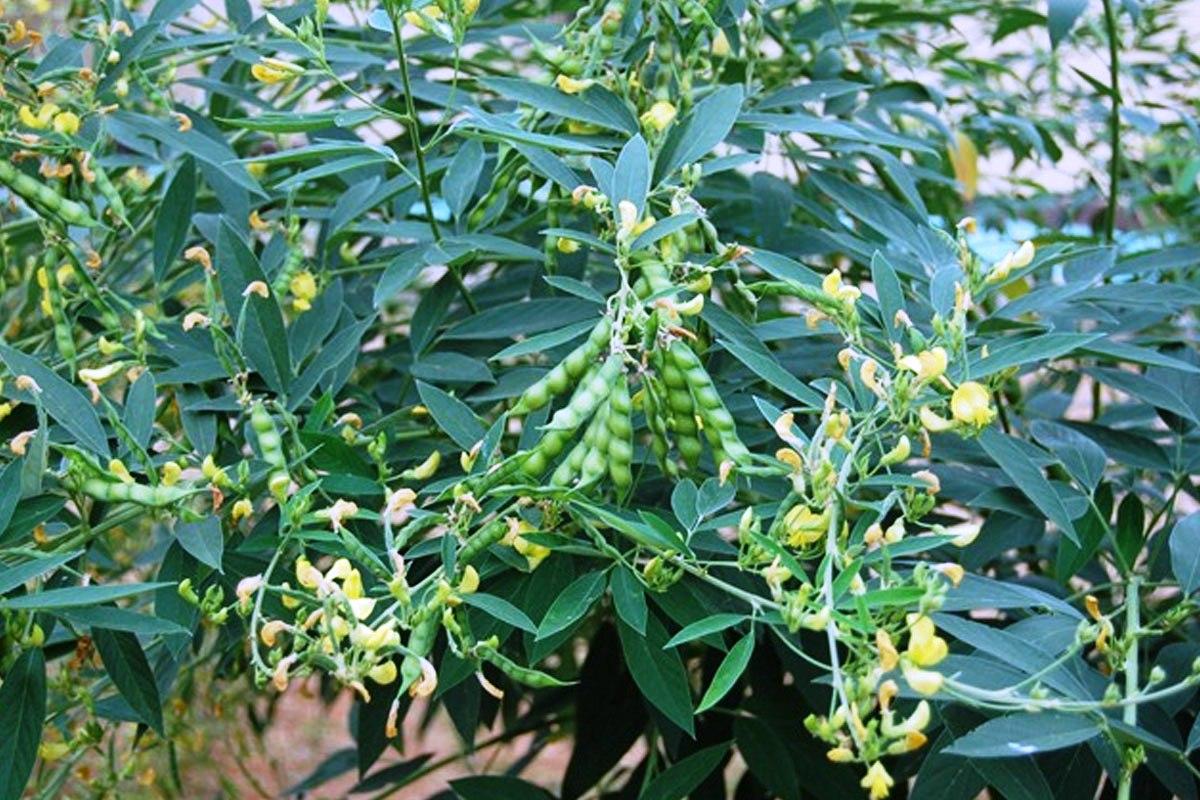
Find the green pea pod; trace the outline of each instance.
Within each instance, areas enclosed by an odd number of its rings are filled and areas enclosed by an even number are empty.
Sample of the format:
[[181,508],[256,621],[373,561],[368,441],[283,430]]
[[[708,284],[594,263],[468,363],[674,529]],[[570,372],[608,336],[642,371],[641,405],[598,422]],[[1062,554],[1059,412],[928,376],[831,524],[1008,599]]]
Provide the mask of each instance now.
[[192,490],[187,487],[178,485],[172,486],[159,485],[155,486],[106,480],[102,478],[88,478],[79,482],[76,487],[79,491],[98,500],[109,502],[129,502],[147,507],[160,508],[172,505],[188,497]]
[[584,458],[580,471],[581,485],[593,485],[605,474],[607,467],[607,458],[608,446],[610,437],[607,422],[610,411],[610,403],[606,401],[596,413],[592,425],[589,429],[590,437],[584,437],[589,449]]
[[695,408],[685,374],[674,360],[668,356],[660,359],[661,366],[660,370],[666,390],[666,411],[670,424],[670,428],[674,434],[677,448],[688,467],[694,470],[698,465],[703,448],[695,418]]
[[737,434],[735,420],[726,407],[709,374],[694,351],[683,342],[677,340],[670,347],[668,360],[682,373],[695,404],[697,412],[704,424],[706,434],[714,451],[714,459],[719,465],[727,458],[738,464],[745,464],[751,455]]
[[516,682],[534,688],[551,688],[568,686],[569,684],[539,670],[521,666],[500,653],[492,647],[480,645],[476,651],[481,660],[487,661],[496,667],[505,675]]
[[74,373],[77,352],[72,327],[67,319],[57,272],[57,248],[50,247],[43,258],[43,269],[47,284],[46,289],[48,304],[53,325],[54,338],[59,353],[69,366],[72,373]]
[[303,262],[303,253],[297,246],[290,249],[287,257],[272,281],[272,291],[277,296],[285,295],[289,291],[291,280],[299,272]]
[[560,395],[569,389],[573,381],[577,381],[587,372],[609,341],[611,332],[611,321],[604,316],[591,331],[586,341],[575,348],[557,365],[548,373],[527,389],[516,402],[510,412],[513,416],[523,416],[546,405],[553,398]]
[[669,459],[672,447],[667,420],[663,410],[663,404],[660,398],[662,388],[653,376],[647,375],[644,382],[643,407],[647,424],[651,434],[651,447],[663,473],[674,478],[678,471],[675,463]]
[[250,423],[256,438],[262,458],[269,466],[267,481],[268,488],[280,503],[285,502],[288,484],[290,480],[287,462],[282,443],[282,439],[273,419],[261,401],[256,401],[251,410]]
[[122,197],[105,170],[94,160],[90,167],[95,177],[94,185],[100,194],[107,202],[110,213],[125,226],[129,227],[126,208]]
[[440,619],[439,608],[425,607],[418,612],[420,616],[414,623],[407,646],[407,652],[401,664],[401,691],[405,691],[422,676],[421,659],[427,657],[432,650],[440,628]]
[[610,396],[607,422],[609,437],[607,452],[608,469],[610,477],[619,495],[623,496],[632,487],[632,458],[633,448],[632,405],[626,377],[622,375],[619,379]]
[[460,571],[479,557],[489,548],[503,539],[507,531],[507,522],[502,518],[496,518],[486,524],[467,539],[457,554],[456,563],[458,570]]
[[556,412],[534,450],[521,466],[526,476],[535,477],[540,476],[554,459],[558,457],[576,430],[583,422],[591,417],[606,398],[614,382],[623,368],[623,355],[612,353],[601,368],[593,368],[580,382],[567,405]]
[[90,214],[85,206],[60,195],[50,186],[20,171],[8,161],[0,159],[0,182],[30,204],[54,216],[65,224],[83,227],[96,227],[100,225]]

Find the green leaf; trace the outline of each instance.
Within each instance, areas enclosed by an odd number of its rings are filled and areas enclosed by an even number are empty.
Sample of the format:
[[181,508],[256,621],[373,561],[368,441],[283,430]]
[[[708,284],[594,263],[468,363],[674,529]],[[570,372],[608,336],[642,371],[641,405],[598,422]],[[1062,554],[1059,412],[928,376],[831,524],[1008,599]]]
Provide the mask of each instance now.
[[639,129],[637,120],[625,104],[609,90],[595,84],[582,94],[570,95],[551,87],[516,78],[485,77],[479,81],[481,85],[508,99],[513,100],[540,111],[630,134],[637,134]]
[[0,609],[19,610],[49,610],[96,605],[154,590],[169,584],[159,583],[128,583],[124,584],[96,585],[54,589],[12,598],[0,598]]
[[1086,436],[1071,428],[1050,421],[1038,419],[1030,423],[1030,433],[1062,462],[1068,473],[1089,493],[1094,491],[1103,476],[1107,458],[1102,448]]
[[1089,0],[1048,0],[1047,22],[1052,48],[1056,48],[1068,35],[1079,17],[1087,7]]
[[625,658],[635,682],[644,697],[672,722],[690,735],[694,735],[691,692],[682,662],[675,650],[664,650],[667,638],[666,631],[656,617],[648,616],[645,636],[618,619],[618,630]]
[[748,620],[747,615],[734,613],[717,613],[705,617],[684,627],[666,643],[664,647],[673,647],[720,632]]
[[590,320],[584,320],[557,330],[535,335],[507,347],[488,358],[492,361],[497,361],[545,351],[579,338],[591,330],[596,324]]
[[512,626],[535,634],[538,629],[525,613],[511,603],[504,599],[490,594],[476,592],[468,595],[463,595],[463,600],[466,604],[479,609],[493,617]]
[[58,568],[81,555],[85,551],[78,550],[69,552],[56,554],[51,554],[14,566],[0,569],[0,595],[4,594],[34,578],[40,577]]
[[609,583],[615,608],[619,617],[628,625],[639,633],[644,635],[648,611],[645,595],[642,585],[631,570],[623,566],[614,567]]
[[1061,357],[1085,346],[1103,337],[1103,334],[1048,333],[1015,341],[1006,341],[994,342],[989,345],[989,355],[974,364],[971,369],[971,379],[978,380],[1010,367],[1025,365]]
[[36,760],[47,708],[47,692],[44,656],[40,649],[31,649],[20,654],[9,669],[0,688],[0,746],[0,800],[20,800]]
[[590,609],[603,593],[605,577],[604,571],[593,571],[578,577],[560,593],[546,613],[537,629],[536,640],[546,639],[578,622]]
[[698,214],[691,212],[680,213],[659,221],[637,237],[629,247],[631,252],[637,252],[646,248],[669,235],[690,225],[700,218]]
[[160,734],[164,734],[161,700],[153,672],[136,636],[130,632],[96,628],[92,632],[93,640],[110,679],[140,720]]
[[770,385],[809,407],[820,408],[824,402],[821,396],[786,370],[746,324],[715,303],[705,305],[701,317],[718,333],[718,342],[734,357]]
[[77,627],[86,628],[104,628],[117,631],[124,631],[141,636],[190,634],[188,629],[172,621],[112,606],[96,606],[92,607],[69,609],[57,612],[57,615]]
[[723,142],[731,130],[740,113],[744,94],[741,84],[724,85],[698,103],[684,119],[670,130],[656,159],[653,184],[657,185],[666,179],[682,166],[699,160]]
[[646,199],[650,184],[650,159],[648,146],[640,134],[628,141],[619,154],[613,175],[611,189],[612,193],[611,200],[614,213],[618,215],[619,224],[619,203],[626,201],[631,202],[637,209],[639,217],[645,207]]
[[1053,712],[1019,713],[990,720],[959,739],[943,752],[970,758],[1001,758],[1030,755],[1064,748],[1093,738],[1101,733],[1101,726],[1093,719],[1084,715]]
[[883,253],[876,251],[871,258],[871,274],[878,298],[883,326],[890,340],[895,341],[899,339],[895,318],[898,312],[905,310],[905,302],[900,281],[894,269]]
[[224,536],[219,518],[213,514],[202,520],[194,522],[180,522],[175,524],[173,533],[183,549],[202,563],[222,572],[222,561],[224,550]]
[[157,214],[154,231],[153,248],[154,273],[156,280],[162,280],[174,260],[178,258],[190,228],[195,205],[196,191],[196,175],[194,161],[190,158],[185,158],[181,162],[167,189]]
[[539,787],[517,778],[499,775],[481,775],[451,780],[450,785],[455,795],[462,800],[496,800],[501,797],[505,800],[553,800],[553,796]]
[[730,691],[746,669],[753,652],[755,641],[755,631],[751,630],[730,649],[715,673],[712,681],[695,712],[700,714],[715,705]]
[[[25,459],[18,457],[8,463],[0,473],[0,535],[6,530],[15,513],[22,498],[22,491],[21,478]],[[0,595],[5,590],[0,589]]]
[[992,427],[983,432],[979,439],[981,446],[1013,482],[1015,486],[1073,542],[1078,545],[1079,540],[1069,515],[1060,497],[1041,470],[1016,443],[1014,439]]
[[95,409],[82,392],[35,359],[6,345],[0,345],[0,355],[12,375],[26,375],[33,379],[41,390],[36,397],[28,392],[18,392],[19,399],[32,405],[40,402],[51,417],[70,433],[82,445],[107,462],[111,455],[107,437]]
[[486,431],[479,419],[462,401],[431,385],[418,381],[417,388],[422,401],[439,427],[465,451],[469,451],[477,443],[482,440]]
[[252,117],[227,118],[217,117],[216,121],[237,128],[275,134],[288,133],[300,133],[323,130],[333,127],[353,128],[369,122],[378,116],[378,112],[371,109],[340,110],[300,113],[265,113]]
[[672,765],[654,778],[643,790],[638,800],[676,800],[687,797],[720,765],[729,749],[728,743],[721,743],[698,751]]
[[1176,523],[1171,533],[1169,541],[1172,570],[1185,595],[1189,595],[1200,588],[1200,512],[1195,512]]
[[258,260],[228,219],[222,219],[218,233],[215,263],[225,305],[230,317],[236,321],[236,337],[246,361],[268,384],[277,394],[285,394],[292,377],[292,369],[288,338],[282,315],[277,299],[273,293],[264,298],[253,292],[247,298],[244,291],[252,283],[258,281],[269,284]]
[[455,217],[460,217],[466,209],[474,192],[484,165],[484,149],[477,141],[468,141],[460,147],[442,179],[441,192]]

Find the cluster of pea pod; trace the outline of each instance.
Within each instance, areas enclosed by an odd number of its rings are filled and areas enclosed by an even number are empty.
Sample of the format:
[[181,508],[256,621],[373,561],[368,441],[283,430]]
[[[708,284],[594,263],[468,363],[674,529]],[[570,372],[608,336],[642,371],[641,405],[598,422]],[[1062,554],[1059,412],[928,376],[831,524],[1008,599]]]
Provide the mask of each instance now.
[[[640,361],[632,357],[607,315],[596,324],[587,338],[518,398],[509,415],[524,417],[570,392],[567,402],[554,412],[535,445],[500,463],[489,472],[466,485],[477,494],[515,477],[539,481],[553,465],[549,485],[595,492],[606,475],[619,496],[625,496],[633,485],[634,411],[641,410],[649,435],[649,446],[664,474],[674,477],[680,472],[671,452],[677,452],[687,469],[697,470],[707,440],[715,463],[724,478],[732,468],[748,464],[751,454],[738,435],[735,422],[696,351],[679,334],[658,335],[657,325],[647,331]],[[630,391],[633,380],[641,384],[635,393]],[[567,447],[583,430],[574,447]]]

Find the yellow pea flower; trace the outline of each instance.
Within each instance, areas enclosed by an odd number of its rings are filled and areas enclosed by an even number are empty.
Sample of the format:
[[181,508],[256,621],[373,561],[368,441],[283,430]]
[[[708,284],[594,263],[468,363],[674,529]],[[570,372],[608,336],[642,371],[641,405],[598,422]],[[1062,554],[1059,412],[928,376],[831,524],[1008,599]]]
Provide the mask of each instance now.
[[803,547],[820,540],[825,536],[829,523],[829,509],[825,510],[819,515],[805,505],[798,505],[790,510],[785,517],[785,529],[788,534],[788,544],[793,547]]
[[71,136],[78,132],[80,125],[80,120],[77,115],[69,111],[65,111],[57,114],[53,119],[53,126],[55,131],[63,135]]
[[295,77],[303,73],[303,68],[293,63],[280,59],[269,57],[263,57],[251,67],[251,73],[256,79],[265,84],[276,84]]
[[890,794],[890,790],[894,784],[894,780],[880,762],[874,762],[860,782],[861,787],[868,790],[871,800],[883,800]]
[[906,653],[912,663],[920,667],[927,667],[934,666],[945,658],[948,653],[947,642],[936,634],[936,629],[933,621],[930,617],[923,615],[910,615],[910,622],[909,639]]
[[903,670],[904,677],[909,686],[918,693],[925,696],[931,696],[937,693],[943,686],[945,679],[942,673],[932,670],[926,670],[906,665]]
[[312,300],[316,298],[318,292],[315,279],[311,272],[305,270],[294,275],[289,283],[289,289],[292,295],[292,306],[300,313],[311,309]]
[[982,385],[973,381],[967,381],[960,385],[954,392],[951,399],[951,408],[954,419],[963,424],[979,428],[985,427],[992,422],[996,412],[992,407],[987,389]]
[[677,116],[677,109],[670,101],[661,100],[656,102],[639,118],[643,127],[651,128],[660,133],[670,126]]
[[369,671],[368,676],[376,683],[382,685],[386,685],[390,684],[396,680],[398,672],[395,663],[391,660],[381,662]]
[[561,74],[556,77],[555,83],[556,87],[565,94],[577,94],[582,92],[589,88],[593,85],[594,81],[590,79],[576,79],[566,75]]

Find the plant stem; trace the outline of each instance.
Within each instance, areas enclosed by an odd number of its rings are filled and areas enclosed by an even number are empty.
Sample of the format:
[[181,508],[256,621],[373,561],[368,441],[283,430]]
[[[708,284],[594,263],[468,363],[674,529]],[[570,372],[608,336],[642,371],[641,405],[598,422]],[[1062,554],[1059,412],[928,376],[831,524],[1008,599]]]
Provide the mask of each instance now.
[[[434,215],[430,191],[424,150],[420,136],[420,125],[413,99],[411,84],[398,10],[392,2],[385,3],[391,23],[396,53],[398,60],[405,101],[408,132],[416,159],[421,194],[425,210],[426,217],[435,241],[440,243],[442,239],[440,228]],[[448,270],[456,284],[464,301],[472,313],[477,313],[479,309],[457,266],[448,265]]]
[[[1139,656],[1138,637],[1140,633],[1140,577],[1134,574],[1127,584],[1125,601],[1126,607],[1126,635],[1129,639],[1129,644],[1125,654],[1124,673],[1125,682],[1124,696],[1127,701],[1137,694],[1139,681]],[[1133,776],[1137,766],[1135,762],[1128,760],[1123,764],[1118,789],[1118,800],[1130,800]],[[1137,726],[1137,703],[1128,702],[1123,709],[1122,718],[1125,723],[1131,726]]]
[[1112,0],[1103,0],[1105,29],[1109,48],[1111,105],[1109,121],[1109,128],[1111,155],[1109,164],[1110,180],[1108,203],[1105,222],[1105,241],[1111,244],[1114,240],[1119,191],[1119,181],[1121,161],[1120,150],[1120,108],[1121,104],[1119,78],[1120,65],[1119,56],[1119,44],[1115,12],[1113,8]]

